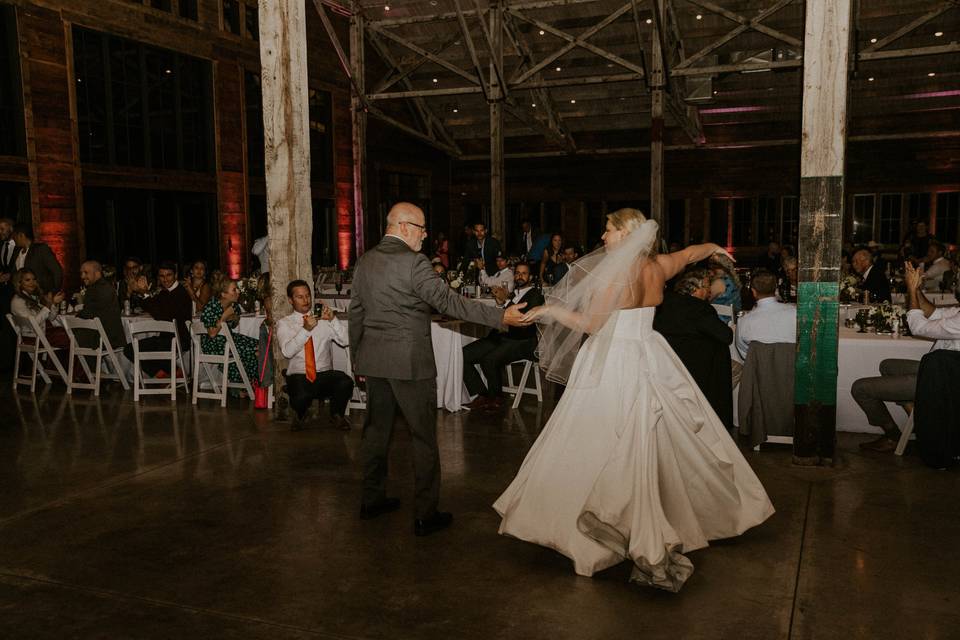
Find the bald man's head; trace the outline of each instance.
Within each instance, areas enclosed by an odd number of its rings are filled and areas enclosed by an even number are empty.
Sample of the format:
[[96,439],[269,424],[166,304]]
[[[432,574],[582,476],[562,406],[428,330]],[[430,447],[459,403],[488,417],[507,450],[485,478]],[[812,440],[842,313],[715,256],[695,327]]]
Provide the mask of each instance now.
[[391,235],[400,236],[413,251],[420,251],[423,241],[426,236],[425,216],[422,210],[414,204],[406,202],[401,202],[394,205],[388,213],[386,233]]
[[102,266],[97,260],[89,260],[81,263],[80,274],[81,281],[85,286],[89,286],[99,280],[102,276]]

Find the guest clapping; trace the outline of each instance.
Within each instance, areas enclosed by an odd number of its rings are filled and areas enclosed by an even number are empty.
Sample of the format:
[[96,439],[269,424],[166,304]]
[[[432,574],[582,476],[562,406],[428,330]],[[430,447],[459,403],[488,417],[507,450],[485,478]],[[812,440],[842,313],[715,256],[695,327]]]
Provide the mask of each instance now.
[[35,274],[31,269],[24,268],[16,272],[11,280],[14,292],[10,306],[11,314],[16,318],[24,320],[32,320],[38,328],[45,331],[46,336],[51,345],[56,348],[65,348],[69,346],[69,340],[65,331],[60,325],[60,320],[58,316],[58,305],[64,300],[64,295],[61,291],[53,294],[41,290]]
[[183,281],[184,288],[189,295],[197,310],[202,309],[207,303],[211,296],[211,287],[207,280],[207,266],[205,262],[201,260],[196,260],[191,266],[189,274]]

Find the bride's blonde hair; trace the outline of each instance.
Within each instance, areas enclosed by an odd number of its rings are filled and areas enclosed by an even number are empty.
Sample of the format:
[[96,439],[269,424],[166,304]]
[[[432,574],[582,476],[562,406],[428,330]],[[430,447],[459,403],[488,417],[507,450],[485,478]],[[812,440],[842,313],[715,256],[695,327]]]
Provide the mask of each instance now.
[[607,219],[618,229],[629,233],[637,229],[647,219],[641,211],[631,208],[623,208],[607,215]]

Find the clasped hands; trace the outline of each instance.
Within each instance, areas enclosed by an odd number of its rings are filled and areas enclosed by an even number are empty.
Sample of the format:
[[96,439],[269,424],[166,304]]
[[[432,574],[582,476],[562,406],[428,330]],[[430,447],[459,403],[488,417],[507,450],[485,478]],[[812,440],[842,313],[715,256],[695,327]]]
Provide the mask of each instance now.
[[550,310],[545,306],[538,306],[526,312],[521,311],[527,306],[527,303],[521,303],[507,308],[504,313],[503,320],[504,325],[519,327],[525,327],[534,323],[540,318],[548,314]]

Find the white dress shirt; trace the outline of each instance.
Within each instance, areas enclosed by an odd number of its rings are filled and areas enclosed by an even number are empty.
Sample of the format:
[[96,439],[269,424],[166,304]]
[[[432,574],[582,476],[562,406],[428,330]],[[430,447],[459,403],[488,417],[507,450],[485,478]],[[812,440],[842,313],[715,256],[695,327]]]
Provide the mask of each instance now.
[[736,328],[736,347],[742,358],[746,359],[748,349],[751,342],[758,342],[767,344],[780,343],[796,343],[796,305],[778,302],[773,296],[758,300],[755,308],[741,317]]
[[942,256],[929,266],[924,273],[923,278],[923,289],[927,292],[939,292],[943,274],[950,269],[950,264],[948,260]]
[[269,236],[264,236],[255,240],[251,249],[251,253],[258,257],[260,264],[260,270],[262,274],[268,273],[270,269],[269,264],[270,247],[269,240]]
[[505,308],[511,304],[515,304],[519,303],[526,294],[529,291],[533,288],[532,284],[519,289],[515,289],[511,298],[506,301],[503,305],[497,305],[501,308]]
[[960,307],[936,307],[929,318],[925,317],[923,311],[919,309],[913,309],[907,312],[907,322],[912,334],[916,336],[936,340],[932,350],[941,349],[960,351]]
[[335,317],[332,321],[319,320],[317,326],[309,333],[303,326],[304,314],[295,312],[277,321],[276,334],[282,353],[289,361],[287,368],[288,374],[305,374],[305,346],[308,340],[313,337],[316,372],[326,371],[333,368],[331,349],[331,341],[346,347],[349,342],[346,323]]
[[13,257],[16,250],[16,246],[13,239],[8,239],[7,241],[0,243],[0,266],[5,267],[9,265],[13,268],[14,264]]
[[27,253],[26,249],[18,249],[19,252],[17,253],[15,261],[15,271],[24,268],[25,261]]
[[512,269],[506,267],[492,276],[487,275],[486,271],[481,271],[479,278],[481,285],[490,287],[499,286],[505,281],[507,283],[506,287],[508,292],[512,293],[515,287],[514,276]]
[[533,243],[532,234],[532,230],[530,231],[524,232],[524,253],[529,253],[532,247]]

